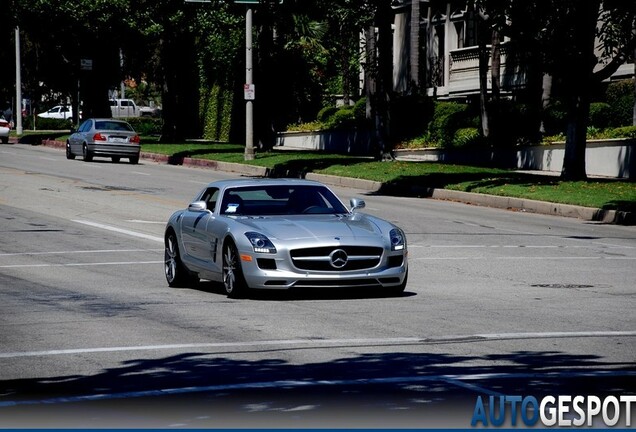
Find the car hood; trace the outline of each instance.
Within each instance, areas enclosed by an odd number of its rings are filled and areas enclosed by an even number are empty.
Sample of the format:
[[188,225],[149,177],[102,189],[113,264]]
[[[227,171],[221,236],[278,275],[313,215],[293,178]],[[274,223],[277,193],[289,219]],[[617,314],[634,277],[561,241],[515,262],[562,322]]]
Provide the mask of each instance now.
[[358,213],[350,216],[322,215],[277,217],[266,217],[242,218],[238,219],[245,227],[247,231],[256,231],[273,239],[286,240],[296,240],[312,238],[316,239],[329,237],[350,238],[376,237],[382,233],[376,220],[370,216]]

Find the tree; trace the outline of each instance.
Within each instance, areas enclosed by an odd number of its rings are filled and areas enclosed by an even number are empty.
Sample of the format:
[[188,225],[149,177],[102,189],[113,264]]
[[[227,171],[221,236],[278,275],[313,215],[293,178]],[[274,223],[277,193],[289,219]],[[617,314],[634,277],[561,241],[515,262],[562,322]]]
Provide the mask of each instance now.
[[[183,3],[170,0],[129,0],[128,34],[131,44],[122,45],[129,64],[134,64],[135,56],[150,61],[146,67],[136,62],[136,72],[148,74],[162,88],[162,111],[163,123],[161,139],[164,142],[178,142],[187,137],[199,135],[198,115],[199,101],[199,75],[197,65],[195,38],[193,30],[197,10]],[[146,50],[146,55],[140,52]]]
[[364,28],[366,44],[365,73],[365,89],[367,100],[367,115],[373,126],[373,134],[374,156],[381,160],[392,160],[391,152],[392,148],[390,125],[390,105],[393,92],[392,73],[392,33],[391,28],[393,13],[390,0],[372,0],[369,5],[370,9],[373,13],[373,21]]
[[[77,117],[79,103],[78,91],[84,101],[83,111],[86,116],[110,116],[110,110],[107,102],[108,90],[119,78],[119,54],[112,37],[120,27],[119,17],[125,14],[128,0],[117,0],[106,2],[95,2],[87,0],[53,0],[33,2],[25,0],[15,0],[15,12],[17,23],[25,35],[24,75],[27,92],[37,101],[41,93],[38,83],[43,82],[51,92],[59,93],[73,100],[74,113]],[[81,59],[89,59],[93,61],[92,71],[81,71]],[[56,25],[54,31],[50,25],[53,21]]]
[[[632,2],[589,0],[585,1],[566,0],[551,3],[551,20],[547,29],[548,36],[553,42],[553,49],[547,52],[547,62],[550,72],[558,79],[567,110],[566,148],[561,178],[565,180],[582,180],[586,178],[585,158],[587,121],[590,103],[590,90],[604,79],[608,78],[625,62],[636,46],[634,31],[636,24],[636,5]],[[597,43],[601,51],[596,51]]]
[[349,0],[336,0],[328,2],[325,6],[327,20],[329,24],[329,31],[325,42],[331,60],[335,66],[336,72],[340,79],[344,105],[348,105],[352,97],[358,96],[359,92],[355,87],[356,79],[359,74],[361,53],[359,48],[360,44],[360,33],[373,18],[365,1]]

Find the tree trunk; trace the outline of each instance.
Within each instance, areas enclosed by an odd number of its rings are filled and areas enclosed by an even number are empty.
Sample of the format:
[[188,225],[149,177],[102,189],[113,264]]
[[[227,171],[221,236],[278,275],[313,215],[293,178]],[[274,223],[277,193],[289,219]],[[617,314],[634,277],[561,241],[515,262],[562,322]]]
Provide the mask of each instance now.
[[112,75],[115,70],[112,66],[117,63],[117,58],[116,50],[113,50],[108,41],[104,41],[96,39],[88,42],[87,46],[91,47],[92,52],[101,54],[93,58],[93,66],[91,71],[83,71],[83,77],[81,83],[81,97],[83,101],[83,118],[98,117],[111,117],[111,112],[108,101],[108,91],[111,84]]
[[502,144],[501,121],[500,90],[500,74],[501,56],[500,33],[497,29],[493,29],[491,36],[491,49],[490,54],[491,68],[491,100],[488,118],[488,125],[489,133],[494,145],[498,145]]
[[392,57],[392,33],[391,28],[393,12],[388,1],[380,1],[376,10],[375,23],[378,29],[377,52],[377,70],[378,74],[376,84],[375,101],[376,105],[375,114],[375,134],[377,142],[377,152],[376,157],[381,160],[392,159],[391,154],[391,147],[389,142],[390,136],[390,114],[389,110],[392,85],[393,64]]
[[482,133],[484,137],[488,138],[490,134],[489,118],[487,106],[488,100],[488,63],[489,59],[486,44],[483,37],[479,37],[479,44],[478,48],[479,52],[479,74],[480,114]]
[[566,64],[564,69],[566,76],[564,87],[567,103],[567,120],[566,143],[561,179],[571,181],[586,180],[586,134],[590,103],[589,93],[593,80],[593,69],[596,64],[596,58],[593,54],[598,16],[601,0],[590,0],[592,1],[581,2],[575,12],[574,41],[575,47],[573,55],[565,60]]
[[375,108],[376,78],[375,70],[377,61],[376,56],[375,26],[370,26],[365,29],[365,50],[364,73],[364,78],[366,101],[366,117],[370,124],[373,122],[375,117]]
[[410,77],[411,87],[416,89],[420,88],[420,81],[419,74],[420,66],[419,62],[420,44],[420,0],[411,0],[410,40]]
[[541,107],[541,113],[540,134],[542,135],[546,134],[545,121],[545,113],[551,101],[552,95],[552,87],[553,79],[552,74],[544,73],[542,81]]
[[587,177],[585,164],[587,120],[590,104],[587,95],[582,95],[578,96],[570,96],[567,107],[568,113],[567,118],[566,141],[565,152],[561,177],[562,180],[573,181],[585,180]]
[[500,42],[501,38],[499,30],[494,29],[492,30],[491,45],[491,82],[492,100],[496,103],[498,103],[500,98],[500,82],[501,50],[501,46]]

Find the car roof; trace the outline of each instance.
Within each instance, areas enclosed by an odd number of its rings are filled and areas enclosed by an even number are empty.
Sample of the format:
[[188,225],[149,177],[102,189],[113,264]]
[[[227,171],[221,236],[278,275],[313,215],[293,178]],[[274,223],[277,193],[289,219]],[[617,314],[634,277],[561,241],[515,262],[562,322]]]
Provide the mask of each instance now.
[[246,178],[237,178],[235,179],[231,179],[221,180],[209,183],[207,187],[216,187],[220,189],[225,189],[229,187],[238,187],[261,186],[288,185],[288,186],[301,185],[325,186],[321,183],[316,181],[290,178],[272,179]]
[[110,121],[124,123],[128,123],[127,121],[115,118],[111,118],[106,117],[102,118],[88,118],[84,120],[103,121]]

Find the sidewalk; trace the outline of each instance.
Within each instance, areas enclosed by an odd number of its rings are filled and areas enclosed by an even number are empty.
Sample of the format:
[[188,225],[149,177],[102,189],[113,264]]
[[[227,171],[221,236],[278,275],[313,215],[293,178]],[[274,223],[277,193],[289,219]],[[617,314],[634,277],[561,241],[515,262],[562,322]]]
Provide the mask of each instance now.
[[[410,190],[414,194],[429,198],[452,201],[481,206],[565,217],[576,218],[586,221],[630,225],[636,225],[636,214],[632,212],[609,210],[525,199],[430,188],[413,185]],[[260,177],[269,177],[271,173],[269,168],[237,163],[233,163],[192,158],[183,158],[178,164],[235,173],[240,175]],[[313,173],[308,173],[305,179],[318,181],[328,185],[361,189],[372,193],[379,192],[383,186],[381,182]],[[140,158],[160,163],[175,163],[169,156],[142,152]],[[54,148],[65,149],[65,142],[50,140],[43,140],[42,145]]]

